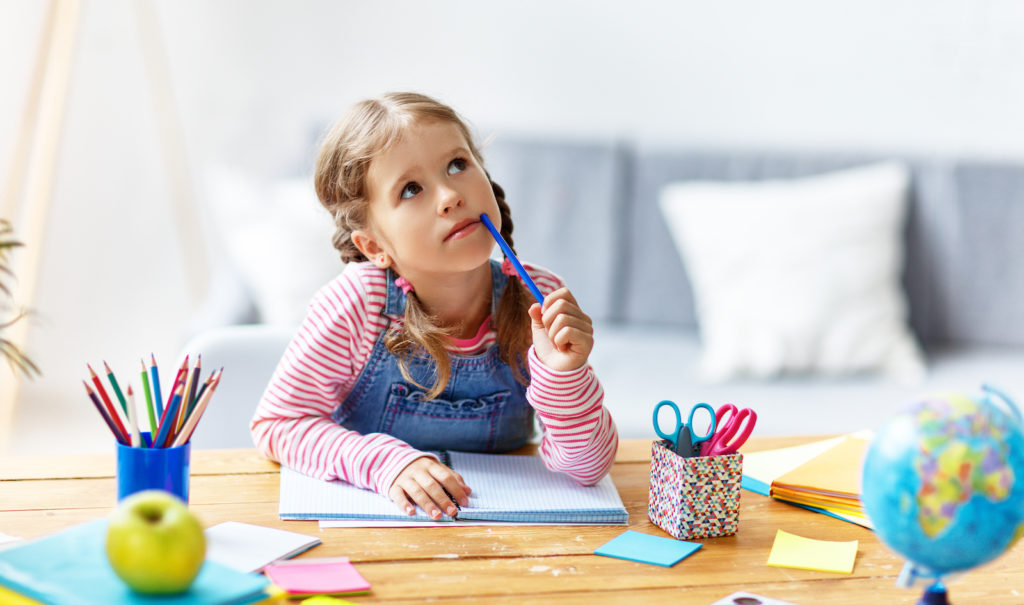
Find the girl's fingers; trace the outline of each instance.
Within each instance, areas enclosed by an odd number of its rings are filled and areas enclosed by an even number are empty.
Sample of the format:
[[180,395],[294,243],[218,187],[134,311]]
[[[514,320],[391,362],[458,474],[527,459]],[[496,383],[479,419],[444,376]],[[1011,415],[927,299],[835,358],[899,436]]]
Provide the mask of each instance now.
[[432,519],[439,519],[441,516],[441,510],[435,501],[428,492],[418,481],[410,480],[402,487],[409,498],[414,502]]
[[[449,469],[442,467],[444,470],[435,467],[431,469],[431,473],[436,480],[440,483],[442,487],[455,501],[460,506],[468,506],[468,491],[464,481],[461,476]],[[449,512],[450,517],[455,513]]]
[[547,305],[551,302],[558,300],[565,300],[578,307],[578,304],[571,292],[566,286],[554,291],[545,297],[545,305]]
[[550,324],[545,327],[552,341],[555,341],[555,335],[566,330],[570,330],[583,335],[592,335],[593,331],[592,325],[580,318],[563,314],[553,318]]
[[560,351],[565,352],[571,349],[575,346],[584,349],[592,345],[593,339],[591,335],[577,329],[567,327],[557,331],[551,339],[554,346]]
[[434,509],[427,513],[433,518],[439,518],[442,512],[450,516],[455,516],[457,513],[457,509],[450,496],[446,493],[443,485],[433,476],[428,471],[417,475],[416,479],[420,486],[428,496]]
[[389,492],[389,495],[398,508],[410,516],[415,514],[415,507],[407,497],[403,489],[394,484]]
[[578,321],[587,326],[592,326],[592,321],[590,317],[584,313],[577,304],[566,299],[561,299],[548,303],[546,300],[542,315],[542,321],[545,326],[549,328],[559,317],[571,318]]

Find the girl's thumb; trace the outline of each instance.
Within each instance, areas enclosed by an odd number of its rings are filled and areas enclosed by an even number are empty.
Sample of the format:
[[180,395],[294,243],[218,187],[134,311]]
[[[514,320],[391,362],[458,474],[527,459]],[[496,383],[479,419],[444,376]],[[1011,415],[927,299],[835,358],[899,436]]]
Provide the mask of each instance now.
[[546,330],[543,324],[541,306],[535,302],[528,310],[528,313],[531,319],[531,327],[534,332],[539,332],[546,333]]

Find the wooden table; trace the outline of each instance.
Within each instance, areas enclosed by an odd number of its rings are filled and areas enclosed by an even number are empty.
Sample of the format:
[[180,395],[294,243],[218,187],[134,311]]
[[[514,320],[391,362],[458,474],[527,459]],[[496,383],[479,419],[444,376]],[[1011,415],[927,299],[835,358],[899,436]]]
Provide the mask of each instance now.
[[[320,529],[315,521],[280,521],[278,515],[279,469],[252,450],[196,450],[192,454],[191,507],[206,526],[236,520],[319,535],[324,542],[304,556],[349,556],[373,587],[371,595],[350,598],[353,602],[498,604],[541,603],[577,604],[634,603],[709,604],[740,589],[800,604],[916,603],[921,589],[905,590],[893,586],[903,561],[879,543],[874,533],[861,527],[783,504],[744,490],[738,532],[735,536],[703,540],[703,549],[670,569],[593,555],[595,548],[626,530],[621,526],[512,527],[508,526],[388,529]],[[16,458],[0,458],[0,532],[32,539],[107,514],[115,501],[114,454]],[[854,572],[850,575],[771,567],[765,565],[777,528],[815,539],[860,541]],[[992,563],[972,571],[950,586],[952,601],[960,605],[1024,603],[1024,549],[1019,546]],[[668,535],[647,520],[649,441],[623,441],[611,475],[630,514],[629,529],[661,536]],[[807,438],[758,438],[747,444],[745,451],[785,446],[811,440]]]

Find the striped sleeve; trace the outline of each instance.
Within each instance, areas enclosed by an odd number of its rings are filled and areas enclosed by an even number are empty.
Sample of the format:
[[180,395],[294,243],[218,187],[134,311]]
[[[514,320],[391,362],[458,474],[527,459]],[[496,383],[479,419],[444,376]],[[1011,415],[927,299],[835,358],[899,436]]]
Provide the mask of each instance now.
[[[531,381],[527,391],[527,398],[545,429],[539,451],[546,465],[551,471],[564,472],[581,484],[590,485],[597,483],[607,474],[613,464],[618,444],[617,431],[609,411],[603,405],[603,388],[589,363],[576,370],[556,371],[544,365],[531,345],[528,354]],[[527,266],[528,271],[544,295],[564,286],[561,278],[538,267]]]
[[319,291],[311,303],[306,316],[286,350],[261,398],[250,427],[255,444],[263,455],[306,474],[326,480],[339,479],[385,495],[399,472],[412,461],[426,454],[391,436],[380,433],[361,434],[338,425],[330,417],[333,410],[350,392],[376,341],[387,325],[382,313],[386,288],[383,272],[367,266],[355,265]]

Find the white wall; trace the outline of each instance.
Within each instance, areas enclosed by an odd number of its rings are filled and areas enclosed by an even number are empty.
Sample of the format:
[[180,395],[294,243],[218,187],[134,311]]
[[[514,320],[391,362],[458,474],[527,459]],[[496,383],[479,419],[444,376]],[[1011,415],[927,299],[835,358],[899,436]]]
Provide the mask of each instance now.
[[[1024,4],[1013,0],[913,0],[635,1],[627,3],[520,1],[369,2],[236,0],[161,0],[156,6],[193,179],[189,184],[202,204],[209,177],[228,166],[260,180],[304,171],[312,161],[307,153],[315,126],[338,116],[350,102],[388,90],[417,89],[451,103],[486,133],[523,132],[584,138],[618,136],[659,144],[908,151],[1024,158]],[[43,271],[29,348],[45,375],[23,387],[16,427],[22,450],[44,447],[37,433],[44,426],[54,431],[45,448],[109,449],[109,438],[81,390],[85,363],[106,360],[120,373],[133,374],[141,357],[154,351],[169,370],[196,309],[186,292],[181,235],[174,227],[177,205],[189,200],[171,195],[131,0],[85,0],[48,232],[44,242]],[[0,180],[7,177],[46,4],[0,0]],[[71,426],[82,440],[53,438]],[[201,245],[193,232],[183,245]]]

